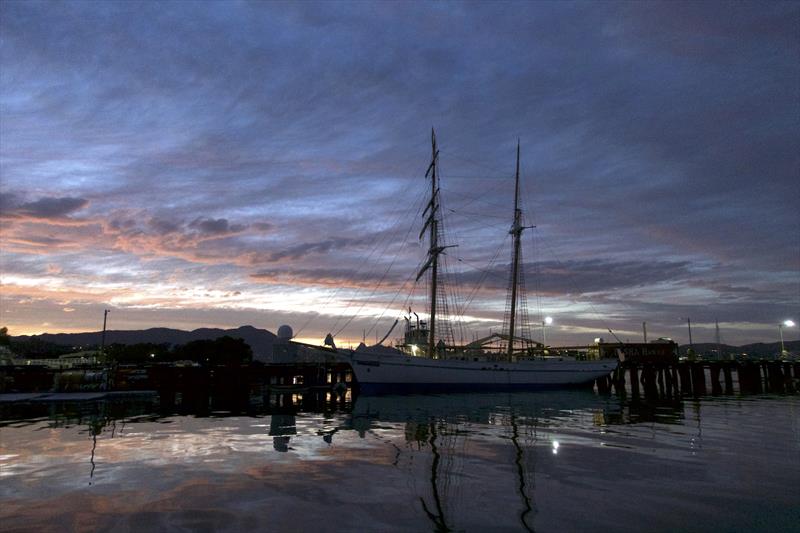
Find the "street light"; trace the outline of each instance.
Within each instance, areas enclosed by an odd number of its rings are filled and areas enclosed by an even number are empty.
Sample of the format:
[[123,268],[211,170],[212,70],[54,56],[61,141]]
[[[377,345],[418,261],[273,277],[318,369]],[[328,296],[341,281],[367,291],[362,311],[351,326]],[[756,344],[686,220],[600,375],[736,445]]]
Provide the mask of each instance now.
[[790,319],[788,319],[779,324],[779,329],[781,344],[781,357],[785,357],[787,354],[784,343],[783,332],[782,334],[783,327],[794,327],[795,323]]
[[552,317],[548,316],[546,316],[543,321],[542,324],[543,346],[543,348],[546,347],[546,326],[552,325],[553,321]]

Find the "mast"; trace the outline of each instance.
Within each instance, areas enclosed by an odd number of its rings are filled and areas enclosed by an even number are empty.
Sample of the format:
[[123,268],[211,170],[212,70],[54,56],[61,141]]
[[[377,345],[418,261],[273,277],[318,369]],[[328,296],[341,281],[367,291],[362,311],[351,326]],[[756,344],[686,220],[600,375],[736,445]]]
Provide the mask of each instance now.
[[422,216],[427,218],[419,235],[420,240],[429,229],[429,247],[427,260],[416,276],[417,281],[430,267],[431,273],[430,308],[428,347],[428,356],[433,357],[435,353],[435,340],[438,272],[438,256],[446,247],[438,246],[438,223],[437,214],[438,208],[437,165],[438,153],[435,134],[433,128],[431,132],[432,152],[431,162],[425,174],[426,178],[431,176],[431,199],[424,211]]
[[433,357],[435,353],[436,341],[435,343],[438,280],[438,257],[447,248],[455,247],[457,245],[440,245],[438,237],[439,231],[439,223],[438,212],[439,208],[438,197],[439,190],[437,178],[438,152],[435,134],[433,128],[431,133],[432,149],[432,159],[424,177],[431,176],[431,199],[423,212],[422,216],[427,218],[419,235],[421,241],[425,233],[429,229],[429,239],[430,243],[427,260],[416,276],[416,282],[429,269],[431,269],[430,307],[428,347],[428,356]]
[[517,289],[519,274],[519,260],[521,236],[523,229],[521,222],[521,211],[519,207],[519,175],[520,149],[519,138],[518,140],[516,159],[515,189],[514,206],[514,222],[512,228],[509,233],[513,235],[514,243],[511,289],[511,305],[510,310],[508,350],[507,356],[509,361],[512,361],[515,327],[516,304],[517,296]]
[[434,357],[435,349],[435,337],[437,293],[438,267],[438,254],[435,250],[438,243],[438,222],[434,215],[438,206],[436,205],[437,171],[436,164],[437,154],[435,133],[432,127],[432,151],[431,184],[431,215],[432,221],[430,225],[430,247],[432,256],[431,277],[429,341],[428,353],[429,357]]

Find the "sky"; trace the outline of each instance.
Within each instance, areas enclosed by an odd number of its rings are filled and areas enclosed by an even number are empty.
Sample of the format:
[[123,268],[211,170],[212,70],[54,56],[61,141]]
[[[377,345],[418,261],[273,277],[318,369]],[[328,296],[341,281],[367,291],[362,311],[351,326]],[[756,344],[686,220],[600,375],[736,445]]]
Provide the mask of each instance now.
[[[431,183],[424,177],[431,157],[431,128],[436,131],[446,242],[447,284],[454,296],[449,310],[462,319],[461,337],[483,336],[502,327],[508,275],[516,145],[520,142],[522,203],[525,219],[523,262],[532,335],[540,339],[545,315],[554,318],[546,333],[548,344],[581,344],[613,332],[623,340],[641,341],[644,321],[650,338],[665,336],[687,344],[690,318],[694,342],[713,342],[718,321],[723,343],[777,342],[781,321],[800,317],[800,2],[490,2],[4,2],[0,5],[0,321],[12,335],[99,330],[109,308],[109,329],[236,327],[247,324],[273,331],[289,323],[299,339],[318,342],[331,331],[341,344],[383,336],[409,306],[424,317],[426,282],[412,283],[429,245],[418,240]],[[786,340],[800,337],[797,327],[783,329]]]

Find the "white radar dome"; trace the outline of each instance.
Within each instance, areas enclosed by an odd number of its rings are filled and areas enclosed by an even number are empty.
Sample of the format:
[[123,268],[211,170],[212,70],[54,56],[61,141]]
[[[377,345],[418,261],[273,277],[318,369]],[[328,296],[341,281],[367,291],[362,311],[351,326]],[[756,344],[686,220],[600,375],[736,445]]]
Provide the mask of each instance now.
[[293,336],[293,332],[292,328],[288,325],[283,325],[278,328],[277,335],[278,340],[290,340]]

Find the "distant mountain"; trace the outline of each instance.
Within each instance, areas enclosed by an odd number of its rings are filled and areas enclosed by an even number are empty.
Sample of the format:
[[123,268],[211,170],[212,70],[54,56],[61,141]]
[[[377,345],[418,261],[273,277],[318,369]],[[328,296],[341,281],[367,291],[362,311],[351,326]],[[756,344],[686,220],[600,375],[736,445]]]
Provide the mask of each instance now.
[[[226,336],[242,339],[252,348],[255,357],[266,357],[271,356],[273,343],[276,337],[272,332],[247,325],[234,329],[201,328],[192,331],[188,331],[166,328],[154,328],[143,330],[106,330],[106,345],[117,343],[126,345],[144,343],[179,345],[198,340],[211,340]],[[96,346],[100,344],[102,332],[94,332],[45,334],[29,336],[14,336],[13,340],[26,341],[39,341],[64,346]]]
[[[110,330],[106,332],[106,344],[120,343],[125,345],[144,343],[179,345],[198,340],[212,340],[226,335],[244,340],[252,349],[255,357],[270,357],[272,353],[272,346],[276,336],[270,331],[247,325],[234,329],[202,328],[191,331],[187,331],[167,328],[154,328],[143,330]],[[63,346],[78,347],[99,346],[102,332],[98,332],[43,334],[30,336],[13,336],[12,340],[25,341],[39,341]],[[722,355],[747,353],[750,357],[772,357],[780,353],[780,342],[772,343],[757,343],[740,346],[721,345]],[[712,353],[716,352],[718,346],[714,343],[694,343],[694,349],[697,354]],[[800,353],[800,340],[785,341],[786,350],[793,353]],[[679,350],[680,355],[686,355],[689,345],[680,345]]]
[[[781,348],[780,342],[775,342],[771,343],[754,343],[741,346],[732,346],[723,344],[718,347],[720,348],[723,355],[730,354],[741,354],[745,353],[752,357],[771,357],[780,354]],[[695,343],[693,346],[695,353],[699,354],[710,353],[715,353],[718,348],[717,343]],[[800,340],[784,342],[787,352],[796,353],[800,352]],[[679,354],[685,355],[690,345],[681,345],[679,348]]]

